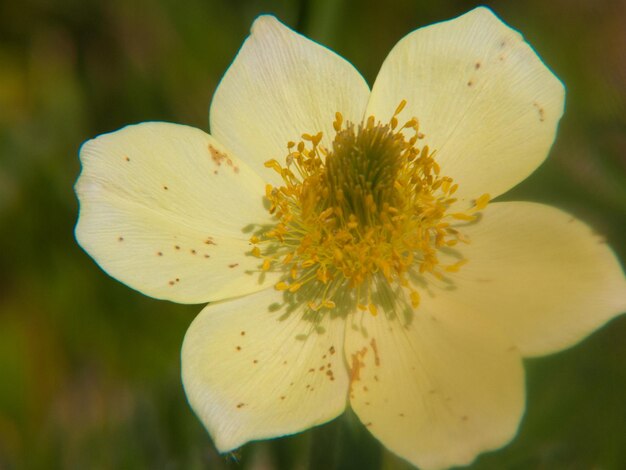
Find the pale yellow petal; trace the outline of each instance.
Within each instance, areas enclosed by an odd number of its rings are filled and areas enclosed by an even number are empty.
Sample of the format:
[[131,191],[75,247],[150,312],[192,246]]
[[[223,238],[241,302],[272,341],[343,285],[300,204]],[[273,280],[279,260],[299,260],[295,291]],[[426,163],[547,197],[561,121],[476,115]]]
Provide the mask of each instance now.
[[80,244],[108,274],[149,296],[185,303],[197,303],[248,293],[262,288],[257,271],[259,260],[249,255],[250,250],[248,226],[253,223],[266,223],[268,216],[262,205],[264,186],[259,177],[237,158],[229,154],[210,136],[198,129],[166,123],[143,123],[101,136],[84,144],[81,150],[82,171],[76,185],[80,209],[75,235]]
[[360,313],[353,321],[355,327],[347,329],[346,358],[351,366],[350,404],[370,432],[390,450],[422,469],[439,469],[469,464],[479,453],[505,445],[515,434],[524,409],[524,387],[520,354],[497,328],[471,309],[453,310],[438,299],[424,295],[418,310],[393,317],[380,313],[375,317],[367,313]]
[[435,151],[443,174],[450,176],[459,184],[458,197],[470,199],[488,193],[494,197],[506,191],[527,177],[546,157],[555,137],[556,129],[564,108],[564,87],[517,31],[508,27],[487,8],[480,7],[458,18],[419,29],[402,39],[389,54],[375,82],[367,112],[383,120],[388,120],[402,99],[408,102],[399,119],[417,117],[429,148]]
[[182,371],[183,381],[189,402],[210,433],[217,448],[222,452],[236,448],[251,440],[263,439],[294,433],[328,421],[342,413],[346,405],[348,381],[343,355],[344,319],[330,319],[328,315],[316,318],[303,317],[303,306],[283,300],[284,293],[270,289],[241,298],[207,306],[191,325],[186,335],[182,352]]
[[477,309],[501,326],[525,355],[542,355],[557,351],[575,344],[617,315],[626,311],[626,280],[617,259],[602,237],[593,233],[589,227],[565,212],[541,204],[522,202],[491,203],[485,210],[482,220],[463,229],[472,242],[462,248],[462,253],[469,261],[454,276],[455,289],[443,293],[460,308]]
[[210,118],[211,134],[243,159],[264,178],[275,183],[281,182],[277,176],[262,165],[269,159],[283,159],[287,154],[287,141],[298,141],[304,133],[313,134],[324,132],[323,145],[329,147],[334,136],[333,123],[336,111],[342,113],[344,119],[358,122],[362,120],[369,93],[369,87],[357,70],[348,62],[328,49],[304,37],[290,29],[271,16],[261,16],[253,24],[251,34],[247,39],[216,90],[211,107]]

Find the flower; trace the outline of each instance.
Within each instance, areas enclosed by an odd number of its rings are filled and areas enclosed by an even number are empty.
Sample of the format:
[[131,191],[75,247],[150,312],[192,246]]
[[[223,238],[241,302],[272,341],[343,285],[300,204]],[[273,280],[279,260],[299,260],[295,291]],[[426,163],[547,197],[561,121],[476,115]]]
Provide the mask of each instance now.
[[626,308],[626,282],[614,254],[586,225],[560,210],[531,202],[490,202],[527,177],[548,156],[564,106],[564,87],[522,38],[486,8],[478,8],[456,19],[419,29],[401,40],[386,59],[372,89],[348,62],[268,16],[257,18],[247,39],[217,89],[210,112],[211,134],[181,125],[154,122],[129,126],[85,143],[80,152],[83,168],[75,188],[81,204],[76,239],[107,273],[148,296],[184,303],[210,302],[190,326],[182,350],[183,383],[190,403],[220,450],[226,452],[252,440],[291,434],[335,418],[349,405],[374,436],[393,452],[426,470],[470,463],[478,453],[502,446],[515,436],[524,408],[523,357],[548,354],[573,345]]

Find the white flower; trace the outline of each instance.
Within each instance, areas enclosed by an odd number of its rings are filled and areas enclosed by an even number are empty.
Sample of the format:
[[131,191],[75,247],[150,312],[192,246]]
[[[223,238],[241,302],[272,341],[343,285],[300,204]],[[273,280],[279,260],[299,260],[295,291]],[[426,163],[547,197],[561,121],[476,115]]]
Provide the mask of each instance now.
[[261,16],[217,89],[210,112],[211,134],[181,125],[154,122],[130,126],[87,142],[81,149],[82,171],[76,186],[81,208],[75,237],[107,273],[148,296],[184,303],[210,302],[189,328],[182,351],[183,382],[190,402],[221,451],[229,451],[249,441],[294,433],[335,418],[349,405],[382,444],[414,464],[429,469],[470,463],[478,453],[504,445],[515,435],[524,409],[523,357],[548,354],[573,345],[626,308],[624,274],[610,249],[584,224],[559,210],[531,202],[488,202],[523,180],[546,158],[563,111],[565,89],[524,40],[485,8],[478,8],[458,18],[409,33],[389,54],[371,90],[353,66],[327,49],[290,30],[271,16]]

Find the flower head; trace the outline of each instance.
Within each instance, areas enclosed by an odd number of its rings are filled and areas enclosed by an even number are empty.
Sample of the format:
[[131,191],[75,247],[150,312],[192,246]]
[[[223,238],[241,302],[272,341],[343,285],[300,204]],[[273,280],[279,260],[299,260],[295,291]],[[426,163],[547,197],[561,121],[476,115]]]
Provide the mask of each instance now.
[[478,8],[456,19],[420,29],[403,38],[387,57],[371,90],[351,64],[266,15],[259,18],[218,88],[210,111],[211,134],[176,124],[143,123],[89,140],[80,150],[83,169],[76,186],[81,207],[76,233],[79,243],[111,276],[150,296],[185,303],[211,302],[190,326],[182,351],[183,382],[190,404],[206,426],[220,451],[229,451],[249,441],[292,433],[331,420],[350,405],[366,427],[392,451],[424,469],[471,463],[478,453],[504,445],[515,435],[524,409],[522,357],[551,353],[574,344],[626,308],[626,282],[613,253],[582,223],[561,211],[539,204],[491,201],[527,177],[547,156],[563,111],[564,87],[519,35],[485,8]]

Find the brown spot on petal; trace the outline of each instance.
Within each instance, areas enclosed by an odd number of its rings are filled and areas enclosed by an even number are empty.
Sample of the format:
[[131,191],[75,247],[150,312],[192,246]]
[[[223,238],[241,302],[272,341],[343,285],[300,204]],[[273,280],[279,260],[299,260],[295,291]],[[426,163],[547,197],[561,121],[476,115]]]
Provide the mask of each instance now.
[[244,405],[245,407],[245,403],[240,403],[235,406],[239,409],[243,407]]
[[481,67],[481,63],[480,62],[476,62],[475,65],[475,69],[477,70]]
[[236,267],[239,266],[239,263],[232,263],[234,264],[229,264],[228,267],[231,268],[231,269]]
[[211,157],[216,165],[220,166],[222,162],[226,157],[225,154],[216,149],[213,145],[209,144],[208,145],[208,149],[211,155]]
[[379,352],[377,348],[376,338],[372,338],[370,342],[370,344],[374,354],[375,364],[376,366],[380,366],[380,359]]
[[351,356],[352,362],[350,369],[350,392],[352,392],[352,387],[356,381],[360,380],[360,374],[361,368],[365,366],[365,363],[361,361],[367,353],[368,349],[364,347],[362,350],[358,351]]
[[[211,157],[216,166],[221,166],[224,162],[230,167],[237,173],[239,169],[234,164],[231,158],[225,153],[217,149],[212,145],[208,143],[208,149],[211,155]],[[217,174],[216,171],[213,173]]]
[[537,110],[539,117],[539,121],[541,122],[545,121],[545,111],[543,107],[536,102],[533,102],[533,105]]

